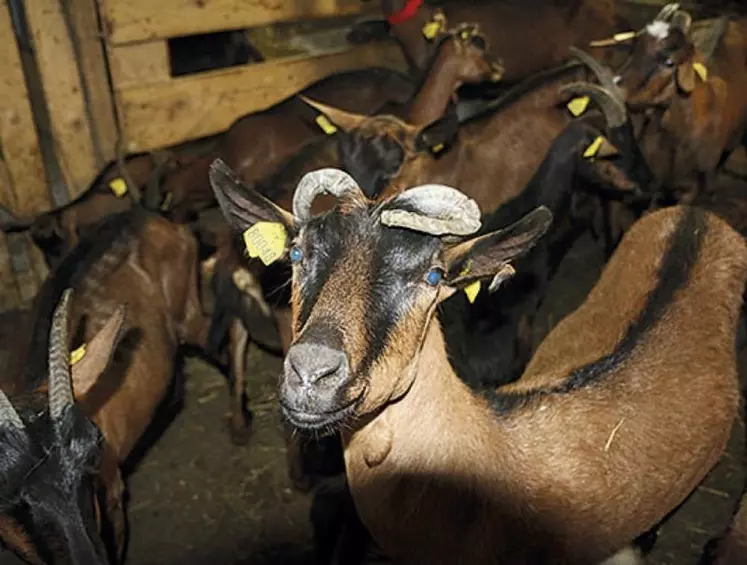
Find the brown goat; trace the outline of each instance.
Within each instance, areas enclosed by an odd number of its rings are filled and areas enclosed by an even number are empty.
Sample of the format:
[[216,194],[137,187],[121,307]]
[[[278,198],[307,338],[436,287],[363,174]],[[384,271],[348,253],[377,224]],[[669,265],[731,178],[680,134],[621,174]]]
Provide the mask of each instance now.
[[[34,326],[25,343],[14,344],[27,352],[21,373],[3,376],[2,392],[10,398],[3,407],[6,418],[12,409],[15,432],[0,436],[4,455],[0,534],[5,543],[30,563],[69,562],[84,565],[105,562],[100,532],[105,522],[113,525],[112,554],[119,558],[124,548],[123,486],[119,469],[151,421],[172,382],[177,348],[184,343],[205,347],[209,320],[203,315],[197,291],[197,243],[187,228],[135,209],[108,218],[93,228],[53,271],[35,301]],[[59,435],[61,412],[54,407],[54,375],[68,372],[68,347],[86,343],[83,357],[73,365],[72,384],[75,393],[74,420],[65,437]],[[60,503],[62,515],[48,514],[38,505]],[[30,506],[34,521],[16,519],[24,504]],[[107,363],[111,348],[121,334],[122,341],[111,364]],[[89,462],[72,460],[83,447],[93,459]],[[119,304],[126,304],[125,330],[120,331],[124,313]],[[52,313],[62,295],[62,303],[54,322]],[[75,288],[73,303],[63,290]],[[42,466],[37,460],[45,451],[49,455]],[[81,553],[90,544],[97,549]],[[90,539],[82,546],[75,540]],[[54,353],[56,335],[59,352]],[[50,350],[49,366],[45,360]]]
[[[279,392],[283,414],[298,429],[341,431],[347,473],[356,508],[373,537],[396,562],[414,564],[493,563],[571,564],[620,563],[635,537],[655,526],[698,485],[723,452],[739,403],[735,348],[737,324],[747,272],[747,245],[725,222],[697,208],[670,208],[647,215],[628,232],[584,304],[548,334],[520,381],[485,396],[475,395],[457,378],[447,358],[443,335],[433,315],[440,300],[483,278],[494,288],[511,275],[513,260],[529,251],[552,223],[548,209],[540,208],[504,230],[471,237],[480,227],[480,212],[474,201],[452,188],[434,185],[411,188],[384,202],[370,202],[350,176],[336,169],[313,172],[300,182],[291,213],[235,183],[225,169],[216,164],[210,176],[239,231],[260,221],[279,222],[287,232],[285,243],[293,268],[293,343],[286,357]],[[322,216],[312,216],[309,209],[317,193],[334,194],[340,205]]]
[[634,126],[636,139],[655,179],[651,191],[684,203],[693,202],[697,196],[712,189],[716,173],[734,149],[746,142],[747,104],[744,93],[747,88],[747,18],[736,21],[717,20],[701,45],[696,45],[691,28],[691,15],[678,9],[678,4],[668,4],[657,17],[635,36],[632,54],[608,88],[627,104]]
[[[267,328],[267,306],[261,296],[259,280],[267,269],[257,261],[248,261],[229,228],[221,218],[202,233],[207,238],[217,247],[211,268],[218,297],[214,318],[223,318],[214,322],[215,331],[222,327],[227,334],[231,355],[232,405],[230,431],[235,442],[244,443],[248,440],[250,419],[243,409],[245,357],[250,335],[253,341],[275,345],[269,335],[256,335]],[[491,76],[496,71],[490,62],[484,59],[485,43],[476,27],[464,25],[452,30],[441,38],[441,45],[430,72],[421,89],[408,106],[402,105],[397,111],[411,113],[415,120],[434,121],[445,113],[457,87],[466,82],[482,80]],[[306,172],[339,161],[335,139],[322,139],[309,144],[291,160],[285,162],[278,174],[257,182],[251,170],[245,169],[242,181],[252,186],[259,186],[281,206],[290,206],[293,190],[299,178]],[[286,301],[274,299],[272,312],[280,335],[280,344],[284,352],[289,344],[290,319]],[[381,165],[372,193],[385,187],[387,180]],[[226,336],[211,333],[210,344],[211,351],[216,351]],[[295,483],[300,485],[304,482],[299,473],[291,471]],[[248,141],[244,140],[248,153],[255,153]],[[242,287],[242,293],[235,293],[232,284]],[[234,318],[229,327],[226,311]],[[316,204],[324,207],[325,203],[321,198]],[[296,460],[295,454],[291,454],[289,461]],[[297,463],[291,463],[290,469],[297,467]],[[306,155],[309,148],[314,154]]]
[[610,35],[618,27],[615,6],[612,0],[581,0],[563,3],[546,0],[507,0],[490,2],[483,0],[462,0],[446,2],[441,8],[430,7],[421,0],[382,0],[381,6],[394,34],[400,42],[411,65],[418,72],[423,73],[433,50],[432,31],[444,20],[451,22],[477,22],[487,37],[492,55],[500,59],[504,68],[503,81],[514,82],[562,63],[569,58],[569,46],[586,44],[591,40]]

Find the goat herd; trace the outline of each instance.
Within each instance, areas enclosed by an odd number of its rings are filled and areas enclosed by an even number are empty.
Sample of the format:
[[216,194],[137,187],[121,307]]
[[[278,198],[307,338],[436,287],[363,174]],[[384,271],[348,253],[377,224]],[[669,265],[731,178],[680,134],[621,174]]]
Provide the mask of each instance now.
[[[438,10],[418,0],[382,0],[382,8],[411,65],[412,76],[380,68],[332,75],[266,111],[236,120],[204,157],[168,152],[131,157],[106,169],[81,198],[29,221],[1,213],[4,231],[29,230],[51,269],[32,309],[2,314],[2,349],[8,360],[0,393],[0,534],[5,547],[28,563],[118,563],[125,549],[126,525],[121,466],[154,417],[170,386],[180,346],[195,345],[230,375],[232,438],[246,442],[251,421],[245,406],[245,360],[248,343],[257,342],[285,354],[278,399],[288,433],[288,471],[296,484],[308,487],[310,459],[331,455],[313,447],[324,441],[342,444],[346,482],[335,494],[336,517],[317,523],[319,563],[359,563],[369,536],[393,561],[411,564],[629,564],[641,561],[646,539],[695,489],[723,453],[741,401],[735,356],[747,261],[744,237],[701,203],[718,190],[716,177],[730,153],[744,143],[747,113],[747,20],[725,17],[696,22],[674,3],[637,32],[626,32],[611,2],[448,2]],[[590,231],[605,244],[607,266],[582,305],[555,326],[536,349],[530,343],[535,314],[561,259],[579,235]],[[747,502],[727,531],[704,551],[703,563],[747,564]],[[202,309],[199,281],[209,279],[214,299],[210,317]]]

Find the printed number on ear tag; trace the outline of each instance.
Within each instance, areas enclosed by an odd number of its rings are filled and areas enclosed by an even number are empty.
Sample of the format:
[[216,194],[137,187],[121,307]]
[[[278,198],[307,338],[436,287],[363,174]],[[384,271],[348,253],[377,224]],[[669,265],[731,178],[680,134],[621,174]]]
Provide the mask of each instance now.
[[422,29],[422,33],[424,37],[428,40],[433,40],[441,29],[442,27],[441,22],[435,20],[426,23]]
[[122,178],[116,178],[109,182],[109,187],[112,193],[119,198],[120,198],[126,195],[128,191],[127,182]]
[[74,350],[70,354],[70,366],[74,365],[80,361],[84,357],[86,353],[86,344],[84,344]]
[[283,254],[285,249],[287,236],[285,228],[282,224],[275,222],[259,222],[244,232],[243,237],[249,256],[253,258],[259,257],[267,267],[279,259]]
[[325,115],[321,114],[316,117],[315,121],[322,130],[326,135],[332,135],[338,131],[336,127]]
[[575,98],[568,103],[567,107],[574,117],[577,117],[583,114],[586,110],[590,102],[590,98],[587,96],[583,96],[581,97]]
[[480,291],[481,287],[481,281],[475,281],[463,289],[470,303],[474,303],[475,300]]
[[706,82],[708,77],[708,71],[706,67],[702,63],[696,62],[692,65],[695,72],[696,72],[703,82]]
[[587,148],[584,152],[583,155],[584,158],[593,158],[598,152],[605,140],[604,136],[598,136]]

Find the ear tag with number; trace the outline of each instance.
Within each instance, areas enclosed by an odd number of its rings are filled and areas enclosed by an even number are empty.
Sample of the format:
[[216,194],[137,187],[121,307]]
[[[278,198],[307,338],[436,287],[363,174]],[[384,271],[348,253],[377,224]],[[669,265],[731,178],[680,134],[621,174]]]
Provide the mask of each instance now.
[[423,27],[422,32],[423,36],[428,40],[433,40],[442,29],[442,22],[435,20],[427,22]]
[[116,178],[109,182],[109,187],[112,193],[119,198],[120,198],[126,195],[128,191],[127,182],[122,178]]
[[335,134],[338,130],[338,129],[325,115],[321,114],[316,117],[315,121],[322,130],[326,135],[331,135]]
[[441,152],[444,148],[445,147],[444,143],[440,143],[436,145],[432,147],[431,146],[431,151],[435,154]]
[[172,202],[173,198],[173,194],[169,191],[170,192],[167,192],[161,205],[160,208],[161,211],[168,211]]
[[583,155],[584,158],[593,158],[598,152],[605,140],[604,136],[598,136],[587,148],[584,152]]
[[708,77],[708,71],[704,64],[697,62],[693,62],[692,66],[695,72],[696,72],[703,82],[706,82]]
[[86,344],[84,344],[74,350],[70,354],[70,366],[74,365],[80,361],[84,357],[86,353]]
[[589,96],[584,96],[575,98],[568,103],[567,107],[574,117],[578,117],[584,113],[588,107],[590,100]]
[[259,222],[244,232],[243,237],[249,256],[253,258],[259,257],[267,267],[279,259],[285,251],[287,235],[285,228],[281,223],[275,222]]
[[[463,289],[468,300],[472,304],[474,302],[481,288],[481,283],[479,280],[470,284]],[[461,270],[459,274],[460,277],[467,275],[471,269],[472,263],[470,259],[466,264]]]

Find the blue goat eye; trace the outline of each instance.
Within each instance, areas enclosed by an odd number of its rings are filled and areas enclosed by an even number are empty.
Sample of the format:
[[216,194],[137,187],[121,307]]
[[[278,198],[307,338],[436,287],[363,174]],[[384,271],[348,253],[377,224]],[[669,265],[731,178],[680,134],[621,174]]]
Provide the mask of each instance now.
[[294,246],[290,249],[289,254],[289,256],[292,263],[296,263],[300,261],[302,259],[303,255],[302,251],[296,246]]
[[434,286],[438,285],[442,280],[444,272],[439,268],[433,268],[428,271],[426,277],[426,281],[429,285]]

